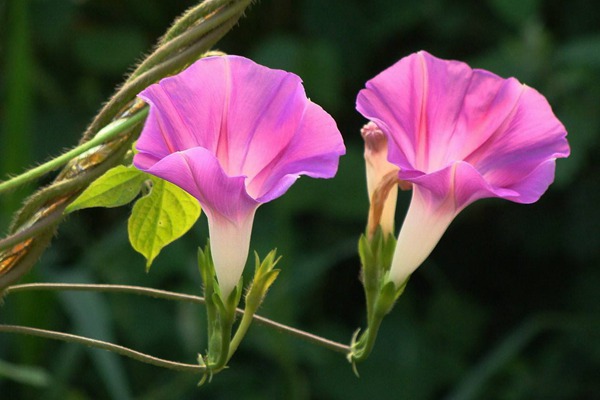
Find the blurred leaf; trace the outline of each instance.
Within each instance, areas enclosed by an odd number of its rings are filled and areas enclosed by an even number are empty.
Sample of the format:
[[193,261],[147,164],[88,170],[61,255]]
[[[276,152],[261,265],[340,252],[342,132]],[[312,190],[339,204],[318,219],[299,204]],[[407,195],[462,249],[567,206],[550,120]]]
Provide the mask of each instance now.
[[121,206],[130,202],[137,196],[141,189],[143,182],[150,179],[149,175],[132,166],[127,167],[121,165],[109,170],[92,183],[77,199],[66,208],[65,212],[70,213],[77,210],[94,207],[106,207],[108,208]]
[[590,104],[594,101],[600,101],[600,91],[595,87],[588,87],[589,82],[582,82],[580,87],[576,90],[571,91],[571,96],[577,96],[577,101],[568,98],[559,110],[561,120],[567,129],[568,135],[567,137],[571,148],[571,154],[568,158],[557,161],[556,179],[558,184],[566,185],[572,183],[574,176],[589,164],[589,159],[596,151],[600,138],[598,134],[600,130],[600,116],[596,110],[592,107],[581,106],[584,104]]
[[368,20],[369,29],[364,31],[364,34],[368,35],[373,43],[379,43],[389,38],[414,28],[422,21],[424,12],[427,6],[424,1],[418,8],[413,3],[404,1],[374,0],[368,3],[370,11],[367,16]]
[[[596,173],[582,179],[580,183],[570,189],[572,196],[565,205],[564,210],[567,217],[561,231],[561,243],[570,250],[571,259],[585,265],[586,261],[600,258],[600,228],[599,219],[595,218],[600,202],[600,179]],[[589,287],[590,293],[598,293],[598,287],[595,283],[600,283],[596,272],[589,271],[584,277],[582,284]],[[596,312],[600,311],[600,301],[587,303],[582,302],[580,309],[589,308]],[[567,297],[572,301],[588,293],[583,290],[578,290],[575,296]],[[590,271],[598,265],[589,265]]]
[[188,353],[193,354],[198,350],[197,345],[206,341],[206,336],[205,318],[201,318],[204,314],[204,308],[194,304],[187,304],[180,302],[176,304],[175,319],[175,326],[177,335],[180,342]]
[[151,177],[153,185],[150,193],[137,201],[134,206],[128,222],[129,239],[132,247],[147,258],[146,268],[149,269],[153,261],[162,248],[180,237],[190,229],[200,216],[201,209],[197,200],[182,189],[169,182],[155,177]]
[[493,9],[508,23],[514,25],[523,25],[525,21],[535,16],[538,12],[540,4],[540,0],[488,0],[488,2]]
[[594,35],[592,36],[587,36],[579,37],[565,44],[557,53],[559,61],[571,66],[584,66],[597,68],[600,67],[600,35]]
[[[66,291],[59,294],[65,309],[72,319],[77,334],[105,341],[115,342],[115,336],[113,332],[113,326],[108,305],[100,294],[91,292],[79,293]],[[124,369],[119,356],[110,352],[91,348],[88,349],[100,377],[111,398],[117,400],[126,400],[132,398]],[[55,278],[62,282],[92,283],[91,279],[84,273],[69,273],[55,276]]]
[[35,26],[39,33],[38,37],[43,43],[45,47],[49,46],[55,49],[61,46],[61,41],[65,40],[68,35],[72,33],[71,27],[72,21],[75,15],[75,2],[60,0],[34,0],[32,6]]
[[253,59],[272,68],[282,69],[296,73],[302,78],[308,97],[330,111],[339,109],[341,104],[341,89],[343,73],[341,62],[337,49],[332,43],[322,40],[312,40],[283,35],[276,35],[262,42],[253,52]]
[[539,84],[543,79],[553,51],[548,34],[544,26],[535,21],[530,21],[522,30],[519,37],[507,39],[483,54],[471,60],[471,66],[486,69],[504,78],[515,77],[523,83],[539,89]]
[[[341,158],[338,171],[335,177],[330,180],[300,178],[289,191],[290,195],[281,200],[279,206],[288,208],[287,212],[308,212],[348,220],[366,221],[368,210],[368,198],[366,186],[366,176],[364,170],[364,159],[362,153],[362,148],[347,146],[347,154]],[[361,233],[356,232],[356,238]],[[359,135],[357,127],[357,135]]]
[[316,0],[303,0],[301,6],[302,17],[299,21],[303,27],[303,31],[310,35],[330,42],[344,56],[342,73],[345,80],[350,75],[355,75],[357,69],[360,69],[362,63],[356,61],[360,60],[364,61],[364,55],[369,46],[373,46],[364,32],[365,23],[366,13],[363,9],[365,3],[361,2],[342,0],[330,0],[326,1]]
[[46,370],[38,367],[10,364],[0,359],[0,377],[13,380],[26,385],[42,387],[48,386],[51,382],[50,377]]
[[547,319],[534,317],[520,325],[504,338],[497,346],[492,348],[483,358],[480,363],[472,367],[462,380],[447,398],[449,400],[467,400],[480,398],[483,390],[492,377],[506,367],[507,364],[521,353],[526,346],[538,335],[545,330],[549,328]]
[[134,28],[119,27],[117,28],[109,28],[104,28],[81,32],[75,37],[75,50],[80,62],[83,67],[89,70],[102,73],[122,73],[128,69],[132,62],[132,60],[136,60],[147,48],[147,42],[141,32]]
[[[32,152],[32,122],[35,112],[32,79],[35,70],[31,38],[29,1],[7,2],[7,9],[6,22],[0,22],[6,25],[3,32],[11,40],[0,42],[0,51],[6,71],[0,71],[1,75],[6,75],[5,88],[0,86],[0,95],[4,96],[5,107],[0,106],[0,149],[11,149],[3,152],[0,158],[0,179],[4,179],[6,175],[21,171],[23,166],[31,162]],[[10,193],[0,198],[0,222],[11,213],[20,206],[20,198],[14,193]]]
[[443,289],[435,292],[432,297],[429,308],[425,326],[432,338],[432,342],[437,346],[438,355],[440,359],[440,365],[444,361],[451,367],[454,373],[460,359],[466,354],[470,353],[480,344],[480,340],[486,320],[484,310],[478,303],[455,291],[447,289]]

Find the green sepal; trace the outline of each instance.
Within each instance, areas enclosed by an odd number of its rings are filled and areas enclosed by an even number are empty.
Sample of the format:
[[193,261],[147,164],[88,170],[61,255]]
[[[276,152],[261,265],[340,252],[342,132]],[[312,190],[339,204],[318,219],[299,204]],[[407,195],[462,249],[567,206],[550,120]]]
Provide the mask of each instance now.
[[223,315],[233,318],[235,317],[235,310],[239,304],[243,290],[243,281],[241,278],[240,281],[228,296],[226,299],[223,299],[221,291],[217,280],[213,278],[213,284],[214,290],[212,294],[212,298],[213,302],[217,307],[219,312]]
[[380,290],[374,310],[374,314],[375,318],[382,318],[386,315],[392,310],[395,303],[404,291],[408,281],[408,279],[403,282],[399,287],[393,281],[387,280],[387,276],[385,282]]
[[197,200],[178,186],[157,177],[150,176],[152,186],[148,194],[137,201],[134,206],[128,222],[128,229],[129,239],[132,247],[146,258],[146,270],[148,271],[153,261],[163,248],[186,233],[194,224],[200,216],[201,209]]
[[390,234],[383,240],[381,251],[381,264],[384,270],[387,272],[391,269],[391,266],[396,247],[397,241],[394,235]]
[[129,203],[134,200],[139,193],[145,181],[150,179],[149,175],[132,166],[119,165],[107,171],[93,182],[65,209],[65,213],[70,213],[77,210],[95,207],[102,207],[109,208],[121,206]]
[[208,378],[209,383],[214,374],[225,368],[229,357],[229,350],[232,337],[232,332],[233,326],[236,316],[236,310],[241,298],[243,291],[243,279],[241,279],[229,295],[225,298],[223,298],[217,279],[213,261],[211,255],[209,242],[204,249],[198,248],[198,264],[204,285],[204,291],[207,314],[208,349],[206,356],[203,357],[203,361],[206,366],[207,370],[203,378],[202,383]]
[[213,304],[217,307],[217,311],[221,314],[227,314],[228,311],[226,306],[222,299],[220,294],[219,291],[216,291],[212,293],[212,300]]
[[209,293],[213,293],[213,277],[215,276],[214,267],[212,263],[212,258],[210,250],[210,245],[208,241],[203,251],[202,247],[198,247],[197,256],[198,264],[204,286],[205,296],[207,296],[207,288]]
[[198,354],[198,358],[197,358],[199,366],[205,370],[200,381],[197,384],[198,387],[200,387],[204,385],[208,378],[209,383],[212,379],[212,374],[207,365],[205,361],[203,356],[200,354]]
[[396,238],[392,235],[384,236],[382,229],[379,226],[371,238],[364,234],[359,238],[358,251],[362,266],[361,273],[361,277],[366,290],[370,291],[375,290],[381,285],[381,281],[386,272],[390,270],[393,257],[396,245]]
[[403,291],[406,283],[397,288],[393,282],[389,281],[388,276],[396,246],[396,238],[392,235],[384,236],[382,229],[378,228],[371,237],[363,234],[359,240],[358,249],[362,267],[360,272],[365,294],[367,314],[367,327],[359,335],[360,331],[356,331],[352,339],[350,352],[348,358],[356,375],[359,375],[355,364],[365,360],[372,350],[383,318],[391,311],[396,301]]
[[253,313],[258,309],[269,289],[276,279],[280,271],[279,269],[274,268],[281,258],[276,256],[276,248],[268,253],[261,263],[261,261],[257,253],[255,251],[255,273],[251,284],[247,292],[245,299],[245,308]]

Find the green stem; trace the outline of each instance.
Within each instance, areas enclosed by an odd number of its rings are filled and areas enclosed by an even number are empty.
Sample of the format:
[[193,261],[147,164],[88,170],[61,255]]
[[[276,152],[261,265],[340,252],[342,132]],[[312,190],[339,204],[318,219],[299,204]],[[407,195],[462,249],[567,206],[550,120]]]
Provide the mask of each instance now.
[[[3,31],[7,38],[2,58],[4,67],[3,76],[3,116],[0,121],[0,129],[3,130],[2,137],[3,146],[10,147],[10,151],[4,151],[0,160],[0,177],[22,168],[23,163],[29,163],[32,157],[32,117],[35,111],[33,78],[35,71],[32,41],[32,8],[31,1],[23,0],[15,2],[5,2],[6,6],[2,7],[6,13],[5,24]],[[9,212],[16,209],[20,206],[21,200],[17,194],[12,194],[0,200],[2,207],[0,218],[9,217]]]
[[79,146],[43,164],[15,177],[0,183],[0,193],[14,188],[38,178],[62,166],[67,163],[72,159],[93,148],[113,138],[126,131],[147,117],[148,108],[146,107],[129,118],[116,120],[99,131],[95,137]]
[[[231,334],[233,327],[233,318],[227,318],[229,316],[219,315],[220,321],[220,329],[217,330],[221,334],[220,341],[220,348],[216,354],[218,354],[218,359],[214,361],[214,365],[209,365],[210,371],[212,373],[216,373],[220,371],[225,368],[229,359],[229,353],[231,338]],[[209,357],[212,355],[209,351]]]
[[40,337],[68,342],[77,343],[96,348],[106,350],[149,364],[164,368],[185,372],[201,373],[206,370],[199,365],[188,364],[170,361],[151,356],[122,346],[102,341],[71,334],[23,326],[0,324],[0,332],[25,334]]
[[[41,283],[34,283],[9,286],[4,291],[4,295],[32,290],[43,290],[58,291],[65,290],[126,293],[140,295],[169,300],[192,302],[192,303],[205,304],[205,300],[203,297],[143,287],[126,285],[94,284],[63,284]],[[341,354],[348,354],[351,350],[349,346],[282,324],[258,315],[253,315],[253,319],[259,324],[308,342]],[[244,311],[238,308],[235,312],[243,318]]]
[[234,336],[231,340],[229,347],[229,353],[228,351],[227,362],[231,359],[234,354],[239,346],[242,340],[245,336],[254,318],[256,309],[250,310],[247,307],[243,312],[242,318],[237,328],[236,332]]
[[[99,146],[76,158],[86,157],[95,158],[81,169],[76,168],[80,164],[69,165],[63,169],[65,178],[39,190],[27,200],[23,208],[16,215],[10,228],[11,235],[5,239],[9,242],[14,235],[24,235],[23,238],[29,239],[17,244],[11,248],[0,251],[0,292],[16,281],[30,270],[42,254],[52,238],[56,228],[64,216],[63,212],[68,203],[76,197],[85,186],[100,176],[110,168],[122,162],[124,154],[129,150],[136,137],[136,132],[142,128],[138,125],[131,128],[130,132],[105,145]],[[116,142],[117,146],[109,150],[106,149]],[[43,226],[45,229],[37,229]]]
[[378,332],[380,328],[383,318],[374,318],[368,325],[368,327],[361,336],[357,343],[356,349],[353,345],[353,349],[350,357],[350,361],[354,363],[359,362],[366,360],[372,351],[377,338]]

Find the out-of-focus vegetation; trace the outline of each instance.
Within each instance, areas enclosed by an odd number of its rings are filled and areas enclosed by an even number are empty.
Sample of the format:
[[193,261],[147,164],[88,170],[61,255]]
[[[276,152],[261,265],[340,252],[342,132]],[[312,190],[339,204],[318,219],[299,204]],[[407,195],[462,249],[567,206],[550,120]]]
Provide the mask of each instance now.
[[[600,3],[586,0],[410,0],[261,0],[219,45],[220,50],[249,57],[263,64],[296,72],[303,78],[309,96],[336,117],[349,149],[332,181],[301,179],[285,196],[258,209],[252,245],[262,255],[275,246],[283,256],[281,274],[260,312],[275,319],[345,343],[364,320],[356,242],[365,225],[367,204],[359,129],[365,121],[354,109],[355,96],[366,80],[407,54],[424,48],[438,57],[459,59],[506,76],[514,76],[545,94],[568,131],[573,156],[558,162],[556,182],[538,203],[527,206],[486,199],[467,208],[452,225],[431,257],[414,275],[396,308],[384,323],[375,351],[367,362],[359,366],[361,377],[357,379],[342,356],[254,325],[228,369],[199,390],[196,376],[168,371],[81,346],[5,334],[0,336],[0,399],[8,399],[345,399],[593,399],[600,395],[600,157],[600,32],[597,21]],[[135,61],[140,59],[179,13],[194,1],[128,0],[11,0],[0,3],[0,173],[14,174],[75,144],[83,129]],[[33,292],[9,296],[0,310],[0,321],[72,332],[119,343],[158,356],[190,363],[206,348],[203,307],[115,294],[103,295],[66,292],[59,295]],[[144,272],[144,260],[126,243],[126,209],[79,211],[60,227],[58,237],[26,280],[136,284],[200,295],[200,279],[195,263],[196,246],[206,243],[205,219],[187,237],[164,250],[148,274]],[[3,231],[26,189],[2,199],[1,218]],[[404,193],[397,210],[400,224],[409,196]]]

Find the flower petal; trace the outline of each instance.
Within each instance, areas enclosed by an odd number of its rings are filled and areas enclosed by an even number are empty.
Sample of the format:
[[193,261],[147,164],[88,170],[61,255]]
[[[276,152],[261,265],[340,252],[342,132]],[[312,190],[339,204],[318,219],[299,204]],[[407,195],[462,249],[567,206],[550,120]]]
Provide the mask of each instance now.
[[504,187],[521,192],[528,193],[510,200],[525,203],[535,202],[543,194],[554,179],[554,159],[567,157],[570,151],[566,138],[566,129],[554,115],[546,99],[534,89],[524,86],[522,94],[514,110],[501,127],[494,132],[492,136],[464,159],[476,167],[489,183],[497,187]]
[[242,274],[247,259],[254,215],[259,204],[246,193],[244,181],[245,177],[230,177],[226,175],[215,156],[204,148],[198,147],[173,153],[154,164],[147,166],[143,164],[145,159],[136,158],[134,161],[137,168],[169,181],[184,189],[199,201],[208,217],[211,251],[222,295],[226,298],[237,284]]
[[248,185],[248,189],[251,193],[255,193],[259,201],[266,202],[282,195],[300,175],[306,175],[315,178],[331,178],[336,174],[340,155],[345,154],[345,147],[341,135],[333,118],[320,107],[311,101],[307,101],[303,114],[297,125],[293,136],[287,145],[281,149],[279,154],[257,174],[253,178]]
[[400,231],[390,273],[392,280],[399,286],[422,263],[432,250],[451,221],[460,211],[475,200],[488,197],[498,197],[521,203],[531,203],[537,201],[554,179],[555,160],[570,155],[565,128],[554,115],[549,104],[542,95],[513,78],[505,79],[484,70],[472,69],[465,63],[438,59],[425,52],[420,52],[404,58],[368,82],[357,98],[357,109],[368,119],[375,122],[388,137],[388,160],[399,167],[399,178],[413,183],[413,195],[406,218]]
[[466,162],[458,161],[443,169],[429,174],[423,174],[417,175],[403,171],[400,171],[399,175],[400,179],[407,180],[412,182],[422,188],[421,192],[421,196],[424,200],[431,204],[430,208],[437,208],[442,203],[449,202],[457,212],[476,200],[491,197],[500,197],[507,198],[518,197],[519,193],[509,189],[497,188],[491,186],[475,168]]
[[139,96],[150,104],[150,112],[145,127],[136,145],[138,152],[134,157],[136,167],[178,185],[198,199],[208,217],[213,259],[223,295],[227,295],[239,281],[247,256],[254,213],[260,204],[282,195],[301,174],[328,179],[336,173],[339,158],[345,151],[341,135],[333,119],[322,109],[307,98],[299,77],[286,71],[268,69],[242,57],[224,56],[201,59],[177,75],[162,80],[143,91]]
[[215,156],[204,148],[198,147],[173,153],[152,165],[144,165],[138,157],[134,159],[135,166],[144,171],[169,181],[184,189],[198,200],[209,217],[217,217],[224,218],[236,224],[246,219],[247,215],[254,212],[259,204],[246,193],[244,182],[246,177],[230,177],[226,175]]
[[430,254],[457,213],[455,211],[454,206],[450,200],[439,203],[432,203],[428,198],[426,191],[414,184],[411,202],[399,234],[389,274],[389,278],[398,286],[402,285]]
[[342,137],[332,117],[320,107],[308,100],[298,76],[284,71],[266,68],[242,57],[229,56],[207,58],[194,64],[178,75],[165,79],[142,92],[139,96],[152,105],[145,134],[136,145],[142,157],[159,160],[172,152],[198,146],[206,148],[216,155],[225,173],[230,176],[248,176],[247,190],[252,197],[263,202],[269,201],[283,194],[301,174],[329,179],[336,173],[339,156],[345,153]]
[[[552,181],[554,175],[552,165],[546,161],[569,155],[565,128],[554,115],[545,98],[533,89],[521,84],[514,78],[504,79],[486,71],[471,68],[465,63],[438,59],[425,52],[419,52],[403,59],[368,82],[365,89],[360,92],[357,101],[357,109],[366,117],[376,122],[390,138],[389,160],[401,168],[401,179],[417,183],[413,178],[444,171],[458,161],[463,161],[471,165],[477,173],[464,175],[468,178],[475,175],[478,188],[488,186],[484,191],[467,196],[460,196],[459,208],[481,197],[503,197],[516,202],[532,202],[537,200]],[[469,182],[460,182],[462,173],[455,176],[456,185],[468,186]],[[438,194],[444,199],[449,193],[450,186]],[[435,180],[428,186],[436,186],[439,182]],[[541,163],[546,166],[539,170]],[[481,179],[488,183],[483,185]]]

